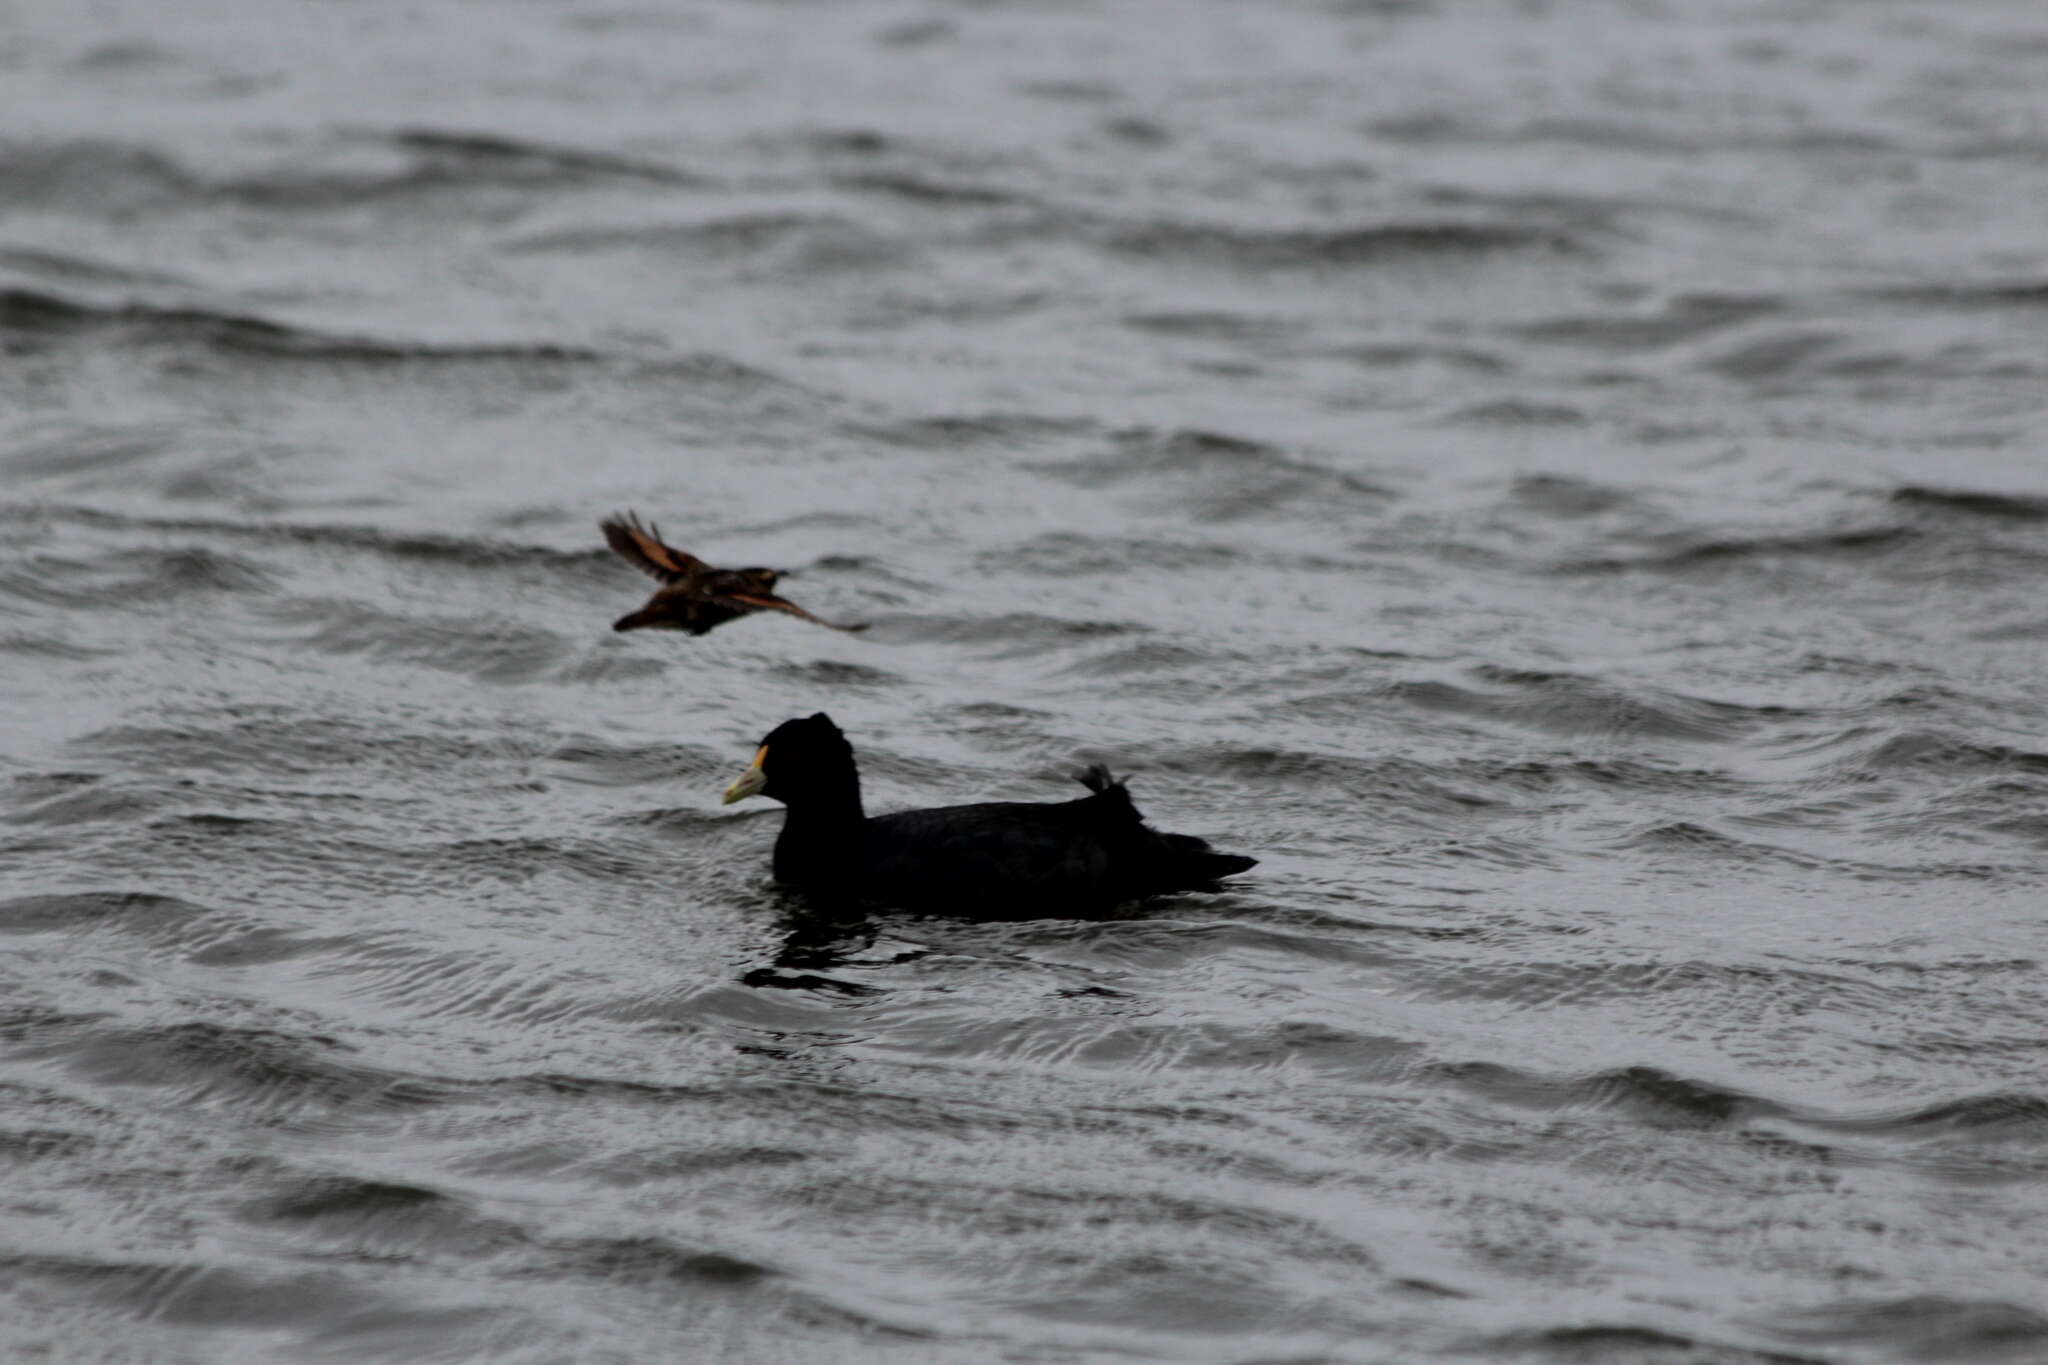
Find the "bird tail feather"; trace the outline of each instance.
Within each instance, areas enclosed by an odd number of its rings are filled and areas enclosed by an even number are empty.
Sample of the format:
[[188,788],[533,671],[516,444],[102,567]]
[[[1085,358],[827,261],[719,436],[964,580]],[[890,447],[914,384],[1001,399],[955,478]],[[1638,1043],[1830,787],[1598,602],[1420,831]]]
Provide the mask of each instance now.
[[1074,779],[1098,795],[1105,795],[1113,790],[1125,788],[1126,779],[1115,778],[1107,766],[1096,762],[1074,775]]

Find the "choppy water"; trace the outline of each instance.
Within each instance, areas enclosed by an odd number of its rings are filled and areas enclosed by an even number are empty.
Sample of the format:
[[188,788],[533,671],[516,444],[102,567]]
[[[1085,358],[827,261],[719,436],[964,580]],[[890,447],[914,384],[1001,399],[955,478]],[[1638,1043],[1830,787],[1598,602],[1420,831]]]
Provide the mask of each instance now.
[[[2043,967],[2048,824],[2048,385],[2048,17],[2036,3],[1233,3],[181,4],[25,2],[0,24],[0,1356],[55,1361],[724,1361],[1743,1362],[2048,1359],[2048,980]],[[1057,797],[1080,761],[1111,761],[1156,821],[1263,859],[1225,895],[1160,901],[1108,922],[804,921],[765,880],[777,810],[716,805],[762,731],[823,707],[860,747],[872,807]],[[749,619],[699,641],[608,633],[645,585],[600,546],[596,517],[632,506],[714,561],[792,567],[792,597],[869,635]]]

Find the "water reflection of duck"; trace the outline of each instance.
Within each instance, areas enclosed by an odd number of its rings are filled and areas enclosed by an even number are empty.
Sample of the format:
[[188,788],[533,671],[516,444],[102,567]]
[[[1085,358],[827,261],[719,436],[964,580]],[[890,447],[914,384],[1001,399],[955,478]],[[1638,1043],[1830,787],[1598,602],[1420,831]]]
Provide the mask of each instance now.
[[1098,764],[1077,775],[1091,795],[1061,803],[984,803],[865,816],[852,747],[826,714],[820,713],[783,723],[763,739],[751,766],[724,793],[727,804],[758,794],[783,802],[788,811],[772,857],[775,879],[796,890],[979,917],[1061,916],[1168,891],[1214,890],[1216,881],[1254,866],[1257,859],[1216,852],[1198,837],[1157,832],[1145,824],[1123,783]]
[[611,548],[628,562],[661,581],[661,585],[640,609],[616,620],[612,628],[617,632],[646,628],[681,630],[699,636],[727,621],[759,611],[781,611],[829,628],[847,631],[866,630],[866,624],[838,624],[824,620],[774,593],[781,573],[767,568],[718,569],[663,542],[654,526],[642,523],[634,513],[623,513],[605,519],[600,525]]

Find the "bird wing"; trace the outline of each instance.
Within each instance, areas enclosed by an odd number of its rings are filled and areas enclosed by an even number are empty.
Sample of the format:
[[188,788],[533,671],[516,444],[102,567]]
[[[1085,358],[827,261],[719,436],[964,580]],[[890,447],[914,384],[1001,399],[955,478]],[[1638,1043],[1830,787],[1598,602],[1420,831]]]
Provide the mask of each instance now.
[[693,594],[686,588],[661,589],[643,608],[614,622],[613,630],[629,630],[649,628],[681,630],[694,635],[702,635],[719,625],[748,613],[745,609],[723,603],[714,598]]
[[869,628],[869,623],[840,624],[824,620],[793,603],[771,593],[741,592],[727,592],[711,596],[708,600],[723,605],[729,605],[740,611],[773,610],[782,611],[819,625],[846,632],[859,632]]
[[611,549],[634,566],[664,582],[674,582],[709,570],[706,563],[663,542],[656,527],[641,522],[637,515],[630,512],[611,516],[601,522],[601,528]]

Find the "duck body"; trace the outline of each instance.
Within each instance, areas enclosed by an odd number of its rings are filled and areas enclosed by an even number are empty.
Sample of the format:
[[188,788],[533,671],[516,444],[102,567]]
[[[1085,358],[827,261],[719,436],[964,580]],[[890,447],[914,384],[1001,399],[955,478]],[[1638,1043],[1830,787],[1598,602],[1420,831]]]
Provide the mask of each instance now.
[[1214,890],[1216,881],[1255,865],[1256,859],[1216,852],[1200,838],[1157,832],[1145,823],[1124,785],[1099,764],[1077,775],[1090,794],[1064,803],[996,802],[906,811],[869,818],[862,808],[852,750],[831,720],[821,713],[780,727],[764,739],[753,768],[726,793],[729,801],[760,793],[782,801],[789,810],[774,849],[773,869],[777,882],[808,895],[857,899],[984,918],[1067,915],[1171,891]]

